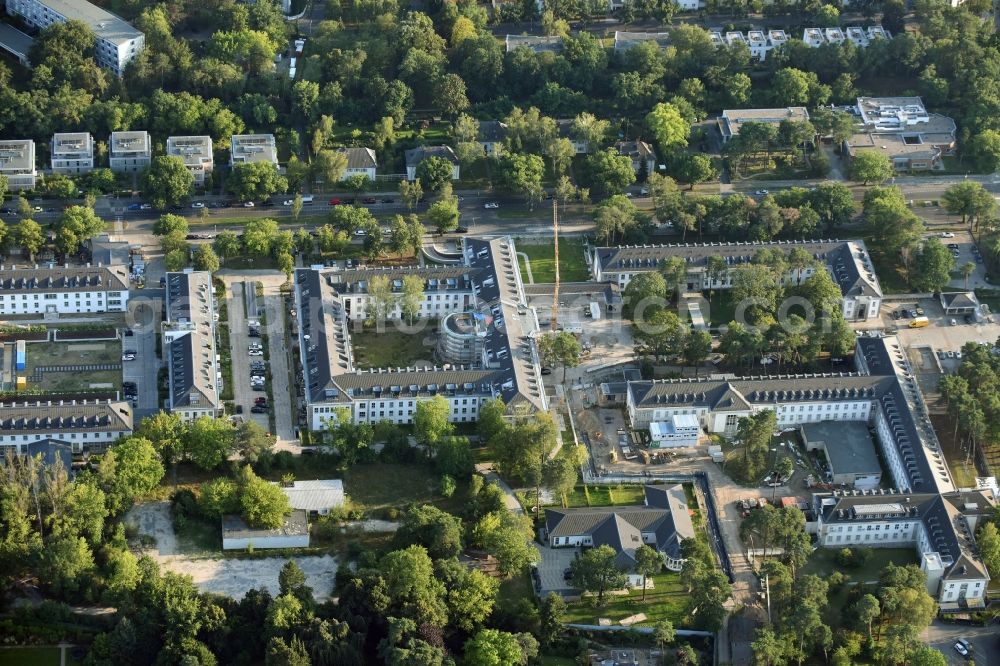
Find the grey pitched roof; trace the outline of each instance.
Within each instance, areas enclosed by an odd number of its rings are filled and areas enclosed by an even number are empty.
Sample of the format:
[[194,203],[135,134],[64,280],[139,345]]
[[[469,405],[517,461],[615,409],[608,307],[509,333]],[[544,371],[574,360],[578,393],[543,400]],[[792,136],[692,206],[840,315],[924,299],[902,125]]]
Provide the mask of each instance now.
[[339,152],[344,153],[347,157],[347,169],[365,169],[377,167],[377,162],[376,155],[373,149],[364,147],[353,147],[341,149]]
[[69,267],[58,266],[53,268],[13,268],[4,267],[0,272],[0,294],[15,294],[39,292],[60,292],[128,290],[128,281],[127,268],[120,265],[107,266]]
[[170,408],[184,407],[217,409],[220,403],[214,322],[214,307],[213,290],[210,273],[201,271],[186,272],[171,272],[166,274],[166,303],[168,340],[164,345],[164,355],[168,370],[170,401]]
[[479,121],[477,140],[483,143],[491,143],[503,141],[507,137],[508,131],[508,126],[503,122],[496,120],[486,120],[484,121]]
[[616,143],[616,147],[620,155],[624,155],[629,157],[634,160],[644,160],[647,158],[656,156],[653,150],[649,143],[639,140],[625,141]]
[[407,167],[416,166],[425,159],[432,157],[440,157],[448,160],[454,164],[458,164],[458,159],[451,147],[447,146],[424,146],[405,151],[405,162]]
[[42,455],[42,461],[45,466],[51,466],[55,464],[57,460],[61,461],[63,469],[71,479],[73,475],[72,466],[72,447],[69,443],[59,440],[50,438],[27,443],[26,455],[33,457],[38,455]]
[[320,511],[325,510],[343,505],[345,498],[343,481],[339,479],[328,479],[326,480],[305,480],[293,482],[292,487],[282,487],[282,490],[289,499],[290,506],[294,509],[300,509],[308,511]]
[[133,424],[132,412],[128,403],[104,401],[62,401],[62,405],[51,401],[36,400],[32,402],[15,403],[6,403],[0,406],[0,431],[14,431],[20,434],[50,434],[57,439],[60,432],[131,432]]
[[941,298],[943,303],[946,308],[973,308],[978,307],[979,303],[974,293],[968,292],[956,292],[952,293],[942,293]]

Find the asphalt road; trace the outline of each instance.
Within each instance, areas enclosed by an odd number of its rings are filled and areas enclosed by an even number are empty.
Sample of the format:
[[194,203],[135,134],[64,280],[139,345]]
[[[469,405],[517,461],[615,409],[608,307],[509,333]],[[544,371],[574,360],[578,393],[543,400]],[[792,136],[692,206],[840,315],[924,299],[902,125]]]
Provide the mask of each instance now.
[[[230,337],[234,403],[243,407],[242,418],[254,420],[266,430],[270,431],[268,414],[254,414],[250,411],[256,398],[266,396],[265,392],[252,391],[250,384],[250,371],[248,349],[249,338],[244,301],[244,281],[227,281],[228,296],[227,301],[228,322]],[[260,355],[253,359],[264,359]]]
[[947,624],[936,619],[924,633],[924,640],[928,645],[941,651],[945,656],[948,663],[953,665],[968,664],[967,660],[953,648],[958,638],[965,638],[973,646],[970,655],[977,666],[1000,666],[1000,628],[995,624],[984,627],[958,624]]
[[157,380],[160,361],[156,354],[156,338],[158,334],[162,301],[158,298],[152,298],[142,295],[130,300],[130,316],[126,318],[126,328],[134,334],[122,337],[122,350],[135,350],[137,353],[135,361],[122,361],[123,369],[123,381],[136,382],[138,395],[137,405],[134,409],[134,420],[136,424],[144,417],[155,413],[159,409],[158,400]]
[[280,295],[269,295],[264,298],[266,314],[269,356],[269,366],[273,403],[272,407],[275,415],[275,435],[280,442],[288,442],[295,439],[293,418],[296,412],[293,408],[294,390],[289,371],[289,351],[284,334],[286,329],[284,297]]

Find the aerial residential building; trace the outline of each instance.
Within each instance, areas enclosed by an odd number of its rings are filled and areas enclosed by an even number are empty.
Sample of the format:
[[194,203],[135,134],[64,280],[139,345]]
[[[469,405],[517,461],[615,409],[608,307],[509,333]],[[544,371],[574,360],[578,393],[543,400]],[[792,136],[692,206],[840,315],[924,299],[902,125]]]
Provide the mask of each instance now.
[[636,564],[636,549],[645,544],[652,547],[663,556],[666,569],[679,572],[684,562],[680,544],[686,539],[695,538],[695,533],[683,485],[645,485],[643,505],[560,509],[546,509],[544,537],[551,548],[610,546],[616,552],[616,564],[623,569],[632,569]]
[[355,176],[364,176],[374,182],[376,178],[377,161],[375,151],[370,148],[353,147],[340,150],[347,156],[347,165],[345,169],[343,178],[346,179]]
[[166,151],[167,155],[181,158],[187,168],[193,174],[196,186],[204,186],[206,175],[213,172],[214,168],[213,142],[210,136],[173,136],[167,138]]
[[709,35],[712,43],[715,47],[744,45],[748,48],[752,60],[759,61],[766,61],[767,54],[774,49],[782,46],[787,43],[788,38],[785,32],[781,30],[770,30],[766,32],[758,30],[752,30],[745,33],[734,31],[723,33],[716,31],[710,31]]
[[118,173],[138,173],[149,167],[151,160],[151,145],[150,136],[147,131],[120,131],[111,133],[109,144],[109,161],[111,170]]
[[725,109],[717,120],[717,124],[721,134],[723,142],[727,142],[733,137],[738,135],[742,125],[748,122],[753,122],[777,125],[786,120],[793,121],[804,121],[809,120],[809,114],[805,107],[788,107],[784,108],[746,109]]
[[505,40],[505,52],[508,53],[518,48],[524,47],[536,53],[549,52],[560,53],[563,48],[563,40],[561,36],[541,36],[519,35],[506,35]]
[[[535,339],[540,329],[534,310],[527,305],[512,238],[506,237],[490,240],[463,238],[461,266],[345,271],[315,267],[296,270],[293,279],[298,326],[298,345],[304,379],[307,421],[311,430],[320,430],[345,407],[354,423],[375,423],[384,419],[400,424],[412,423],[417,402],[441,395],[449,402],[449,422],[476,422],[481,405],[499,396],[509,410],[544,411],[547,407]],[[355,361],[349,323],[363,317],[366,282],[379,275],[391,279],[394,288],[409,274],[418,274],[426,280],[420,316],[442,318],[454,313],[467,313],[479,323],[478,356],[465,364],[459,358],[443,366],[361,369]],[[390,321],[399,316],[396,310],[386,315]]]
[[639,44],[651,42],[662,48],[666,48],[670,44],[669,33],[665,32],[638,32],[616,31],[615,36],[614,49],[616,52],[621,51],[625,51]]
[[164,360],[168,370],[168,390],[167,409],[189,422],[201,416],[215,416],[219,414],[221,403],[220,398],[222,378],[217,359],[214,321],[216,316],[211,276],[209,272],[189,271],[166,273],[166,320],[163,324],[163,340]]
[[460,165],[457,157],[451,147],[447,146],[425,146],[405,151],[404,155],[406,168],[407,180],[412,182],[417,177],[416,173],[418,165],[424,160],[433,157],[437,157],[445,159],[452,163],[452,180],[458,180],[460,177]]
[[34,140],[29,139],[15,139],[13,140],[0,140],[0,175],[6,176],[8,189],[12,191],[35,189],[36,181],[35,152]]
[[0,315],[15,315],[52,313],[65,314],[116,312],[126,312],[129,295],[128,270],[126,266],[117,266],[55,267],[34,267],[24,268],[0,266]]
[[632,167],[637,175],[644,172],[648,175],[654,172],[656,164],[656,157],[655,152],[650,144],[640,140],[617,142],[616,147],[618,151],[619,155],[630,157]]
[[126,66],[142,50],[144,43],[144,34],[117,16],[84,0],[6,0],[7,13],[21,17],[28,25],[34,28],[43,29],[51,25],[77,19],[89,26],[96,36],[96,62],[103,67],[111,70],[120,77]]
[[77,133],[57,133],[53,135],[51,142],[51,168],[54,173],[67,174],[86,174],[94,169],[94,142],[90,133],[86,132]]
[[0,453],[11,448],[18,454],[27,453],[32,443],[53,439],[71,446],[74,452],[101,452],[110,444],[133,433],[133,414],[127,402],[92,400],[48,400],[36,397],[19,400],[6,399],[0,402]]
[[864,151],[879,152],[887,156],[897,170],[928,170],[938,168],[942,163],[942,157],[954,153],[956,146],[956,124],[950,117],[928,112],[920,97],[858,97],[855,113],[859,120],[859,131],[845,142],[845,152],[851,158]]
[[479,121],[479,124],[476,141],[482,148],[485,156],[498,155],[502,152],[504,143],[508,133],[508,127],[505,123],[495,120],[489,120],[485,121]]
[[986,491],[977,490],[937,493],[918,493],[889,489],[864,492],[852,491],[814,494],[813,508],[817,517],[818,544],[827,548],[861,547],[914,547],[920,559],[920,566],[927,576],[927,590],[937,601],[941,613],[948,614],[983,610],[986,606],[986,596],[990,576],[979,554],[974,535],[977,525],[992,517],[995,503]]
[[870,26],[866,29],[858,27],[848,27],[845,31],[838,27],[816,28],[805,28],[803,32],[802,41],[807,45],[814,48],[825,45],[837,45],[849,40],[854,46],[864,48],[877,39],[889,39],[892,35],[880,26]]
[[231,142],[230,165],[234,166],[238,164],[262,162],[278,165],[277,151],[274,134],[252,134],[250,135],[232,135]]
[[591,149],[590,142],[586,139],[580,136],[574,129],[574,120],[570,119],[556,119],[557,128],[560,138],[566,138],[570,140],[573,145],[576,154],[589,154]]
[[842,44],[845,40],[845,36],[843,31],[839,28],[835,27],[825,28],[823,32],[826,42],[830,44]]
[[594,280],[602,282],[611,282],[624,289],[636,274],[658,270],[662,261],[674,256],[684,258],[689,268],[681,288],[689,292],[732,288],[732,271],[720,276],[709,277],[707,270],[709,256],[721,256],[732,268],[751,262],[758,251],[767,248],[788,252],[793,248],[804,249],[817,261],[816,265],[799,270],[790,270],[783,280],[788,284],[797,284],[806,279],[822,266],[829,272],[833,280],[841,288],[843,316],[849,321],[864,321],[878,318],[882,297],[882,291],[864,243],[859,240],[847,241],[831,240],[827,241],[806,241],[747,243],[742,242],[604,247],[593,247],[587,257]]

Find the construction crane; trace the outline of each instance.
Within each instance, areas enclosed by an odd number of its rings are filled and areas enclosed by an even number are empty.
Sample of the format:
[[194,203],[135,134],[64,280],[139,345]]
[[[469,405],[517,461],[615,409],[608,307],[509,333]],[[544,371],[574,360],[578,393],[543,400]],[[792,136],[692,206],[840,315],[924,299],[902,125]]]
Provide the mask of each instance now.
[[559,232],[558,209],[558,199],[553,196],[552,203],[552,209],[554,240],[554,255],[555,277],[551,318],[551,329],[554,333],[558,327],[557,323],[558,315],[560,278],[559,263]]

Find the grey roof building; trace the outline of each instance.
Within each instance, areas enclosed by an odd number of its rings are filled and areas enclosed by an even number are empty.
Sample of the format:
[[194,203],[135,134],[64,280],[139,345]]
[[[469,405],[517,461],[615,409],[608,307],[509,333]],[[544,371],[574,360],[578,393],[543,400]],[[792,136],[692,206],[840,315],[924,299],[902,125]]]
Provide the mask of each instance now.
[[942,307],[946,314],[974,314],[980,310],[980,304],[977,297],[974,292],[942,292],[939,297]]
[[52,439],[69,444],[75,452],[90,451],[100,451],[121,437],[131,435],[133,427],[133,413],[127,402],[91,400],[36,400],[30,401],[9,401],[0,403],[0,449],[12,447],[16,453],[25,453],[29,444]]
[[34,43],[34,39],[28,35],[5,23],[0,23],[0,48],[9,53],[23,66],[30,67],[29,54]]
[[785,108],[746,109],[728,109],[723,111],[717,121],[723,142],[727,142],[733,137],[738,135],[742,125],[748,122],[753,122],[777,125],[786,120],[793,121],[802,121],[809,120],[809,115],[806,107],[787,107]]
[[223,550],[263,549],[308,547],[310,538],[307,513],[302,510],[293,510],[290,515],[286,516],[284,524],[280,527],[272,529],[249,527],[238,515],[227,515],[222,517],[222,530]]
[[551,547],[597,546],[608,545],[616,551],[616,561],[621,568],[632,568],[636,563],[635,550],[644,544],[653,546],[664,555],[666,564],[672,570],[679,570],[683,562],[680,546],[682,541],[695,535],[683,487],[679,484],[670,486],[661,485],[644,487],[644,506],[620,506],[565,509],[549,509],[545,511],[546,537]]
[[8,181],[8,188],[13,191],[35,188],[37,173],[35,163],[35,145],[32,139],[9,139],[0,141],[0,175],[6,176]]
[[625,51],[639,44],[651,42],[662,48],[666,48],[670,43],[669,33],[665,32],[639,32],[615,31],[614,51]]
[[344,179],[356,175],[362,175],[367,177],[371,180],[375,180],[377,165],[377,159],[375,151],[371,148],[359,147],[343,148],[339,152],[343,153],[347,159],[347,163],[344,174]]
[[69,478],[73,479],[72,458],[73,451],[71,444],[55,439],[45,439],[31,442],[25,448],[24,454],[32,457],[40,455],[43,466],[50,467],[59,463]]
[[835,484],[846,484],[859,489],[870,489],[878,486],[881,480],[882,473],[872,438],[865,423],[854,421],[821,421],[801,425],[800,430],[807,450],[822,450],[829,464],[831,476],[830,481]]
[[186,271],[166,274],[166,307],[167,319],[163,324],[163,348],[168,370],[168,409],[186,420],[192,420],[201,416],[216,416],[220,409],[221,375],[217,365],[214,319],[215,309],[211,276],[208,272]]
[[508,53],[518,48],[527,48],[536,53],[549,52],[560,53],[563,48],[563,39],[559,36],[512,35],[508,34],[505,38],[505,51]]

